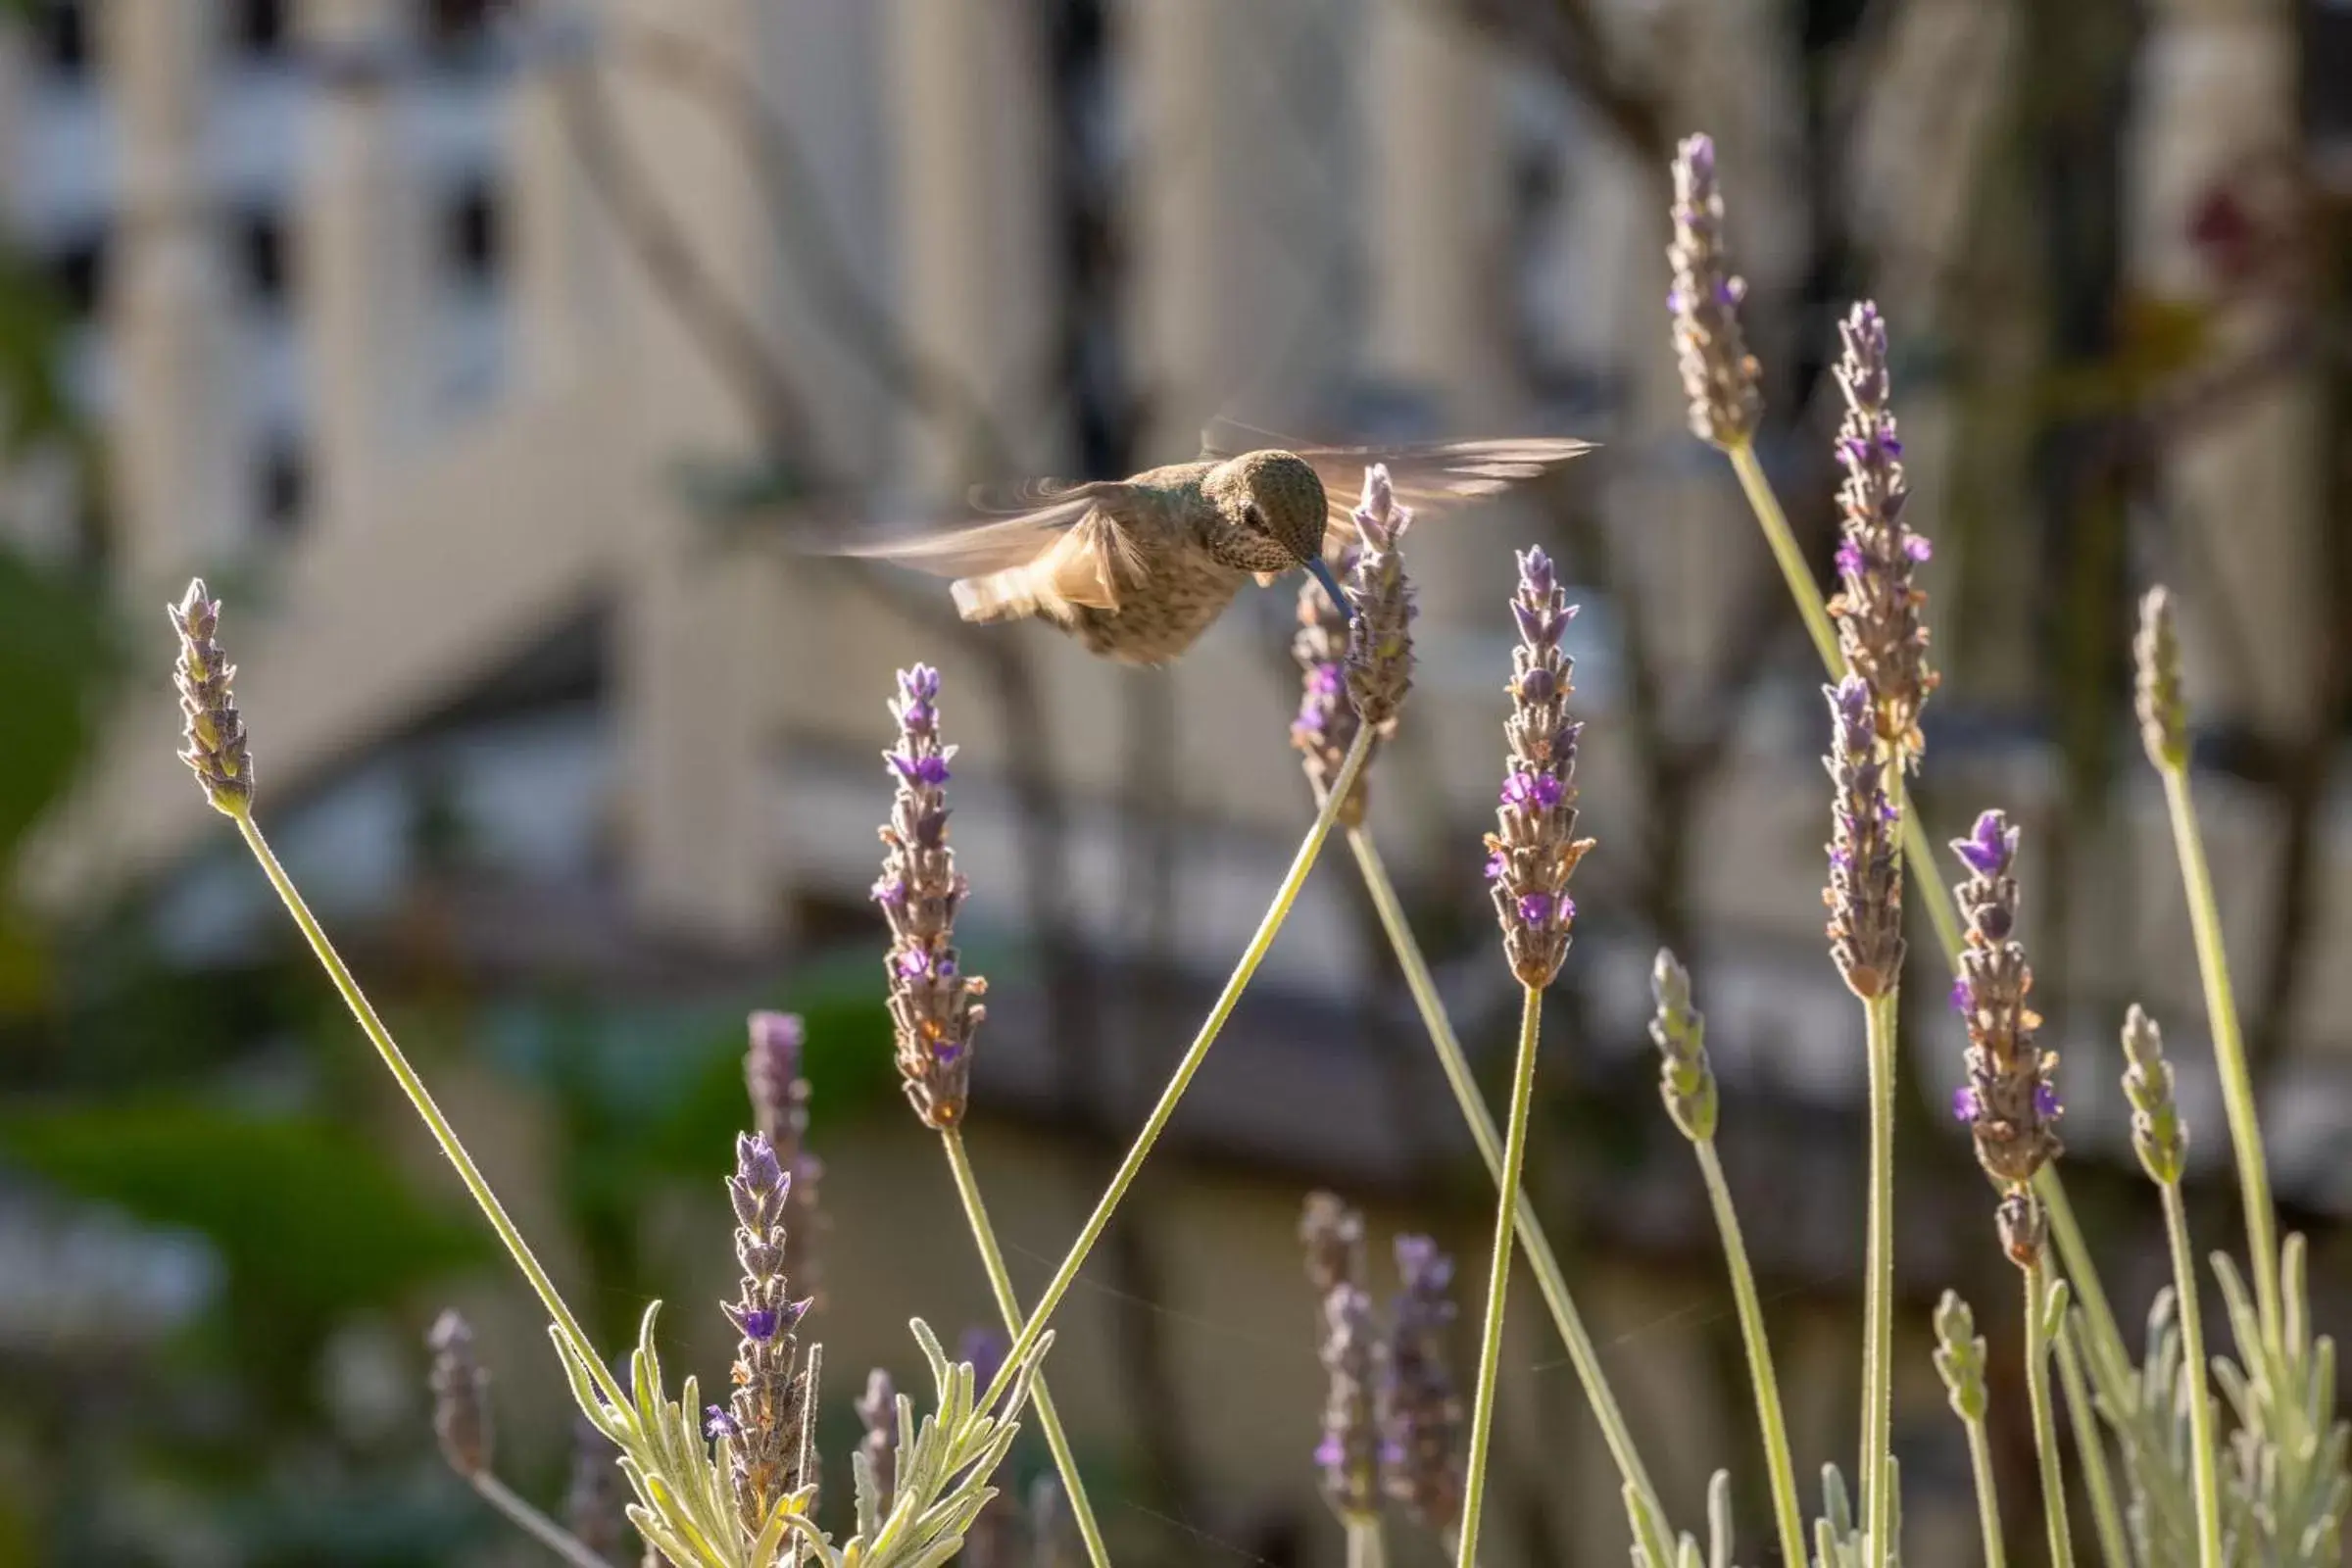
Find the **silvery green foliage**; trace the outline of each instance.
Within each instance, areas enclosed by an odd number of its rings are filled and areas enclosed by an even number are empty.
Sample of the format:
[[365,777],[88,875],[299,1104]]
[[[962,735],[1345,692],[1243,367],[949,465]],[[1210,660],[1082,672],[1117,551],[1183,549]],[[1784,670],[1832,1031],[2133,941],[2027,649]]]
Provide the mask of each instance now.
[[[1853,1514],[1851,1495],[1837,1464],[1827,1464],[1823,1472],[1824,1516],[1815,1521],[1815,1554],[1813,1568],[1867,1568],[1872,1561],[1869,1541]],[[1892,1565],[1900,1564],[1901,1510],[1898,1461],[1889,1454],[1885,1460],[1892,1479],[1888,1488],[1892,1518],[1888,1523],[1891,1541],[1886,1560]]]
[[[2091,1381],[2095,1407],[2117,1439],[2130,1499],[2127,1512],[2133,1551],[2140,1568],[2186,1568],[2197,1561],[2198,1544],[2188,1396],[2192,1384],[2183,1374],[2175,1292],[2169,1286],[2158,1293],[2148,1314],[2143,1364],[2138,1368],[2103,1349],[2079,1311],[2071,1315],[2069,1329]],[[2225,1560],[2233,1564],[2244,1560],[2237,1544],[2243,1538],[2241,1501],[2233,1487],[2226,1500]]]
[[1708,1543],[1703,1556],[1698,1542],[1687,1531],[1680,1536],[1670,1563],[1660,1563],[1652,1552],[1663,1552],[1664,1531],[1663,1525],[1629,1485],[1625,1494],[1635,1538],[1631,1552],[1634,1568],[1732,1568],[1733,1526],[1730,1472],[1719,1469],[1711,1478],[1708,1493]]
[[957,1552],[970,1522],[997,1493],[987,1483],[1018,1432],[1014,1419],[1030,1395],[1034,1374],[1054,1337],[1046,1333],[1015,1368],[995,1414],[979,1407],[973,1367],[949,1361],[934,1335],[919,1318],[909,1324],[936,1380],[937,1412],[918,1421],[909,1398],[898,1396],[897,1492],[886,1515],[875,1508],[871,1487],[859,1478],[858,1534],[838,1548],[809,1516],[813,1486],[781,1499],[757,1539],[748,1539],[737,1518],[724,1453],[703,1438],[694,1413],[701,1408],[697,1379],[685,1378],[678,1399],[667,1398],[654,1334],[660,1302],[648,1307],[629,1366],[631,1403],[612,1406],[597,1392],[593,1373],[559,1333],[554,1337],[582,1412],[621,1450],[620,1466],[637,1496],[628,1515],[646,1542],[678,1568],[767,1568],[783,1559],[819,1568],[933,1568]]
[[2289,1235],[2280,1259],[2281,1344],[2266,1344],[2244,1281],[2226,1253],[2212,1258],[2226,1299],[2239,1360],[2215,1357],[2214,1375],[2236,1417],[2226,1482],[2241,1500],[2252,1548],[2248,1560],[2265,1564],[2336,1565],[2342,1562],[2342,1525],[2352,1487],[2346,1468],[2352,1426],[2335,1418],[2336,1366],[2333,1340],[2310,1331],[2305,1238]]

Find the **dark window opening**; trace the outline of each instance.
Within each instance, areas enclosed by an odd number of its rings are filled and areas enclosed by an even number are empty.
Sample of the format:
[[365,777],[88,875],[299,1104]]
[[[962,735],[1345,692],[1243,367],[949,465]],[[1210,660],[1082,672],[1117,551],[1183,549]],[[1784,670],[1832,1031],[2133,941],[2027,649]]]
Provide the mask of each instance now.
[[50,70],[73,76],[87,73],[92,65],[93,46],[90,28],[90,8],[78,0],[39,0],[30,15],[38,56]]
[[426,53],[444,67],[463,67],[482,60],[501,12],[511,8],[511,0],[422,0],[417,13],[420,36]]
[[283,215],[266,210],[245,213],[236,222],[236,245],[238,261],[245,283],[253,298],[271,305],[282,304],[288,291],[287,234]]
[[99,311],[105,292],[109,256],[108,236],[99,230],[70,239],[49,254],[45,268],[68,309],[78,318],[90,318]]
[[267,440],[256,462],[257,508],[265,532],[280,539],[292,535],[301,527],[309,501],[310,477],[307,455],[298,437],[282,435]]
[[236,51],[250,57],[262,59],[280,59],[288,54],[291,41],[291,24],[287,0],[237,0],[232,21],[231,43]]
[[470,284],[484,284],[494,280],[502,267],[502,239],[500,215],[495,194],[488,179],[474,178],[463,185],[450,200],[443,216],[445,262],[457,278]]

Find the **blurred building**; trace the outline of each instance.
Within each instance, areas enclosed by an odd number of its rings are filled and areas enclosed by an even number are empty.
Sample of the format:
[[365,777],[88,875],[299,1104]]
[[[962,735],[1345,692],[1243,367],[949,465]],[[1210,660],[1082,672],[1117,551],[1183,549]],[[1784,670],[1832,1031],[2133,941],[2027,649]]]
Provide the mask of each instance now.
[[[159,605],[196,570],[222,589],[270,822],[328,913],[364,926],[429,869],[463,867],[466,943],[499,962],[625,977],[648,952],[723,968],[808,950],[859,910],[872,873],[891,669],[921,657],[947,668],[960,848],[981,919],[1017,933],[1034,906],[1004,698],[959,642],[856,582],[780,551],[764,521],[945,515],[968,480],[1081,467],[1103,451],[1091,378],[1123,382],[1140,462],[1175,460],[1214,412],[1406,434],[1575,428],[1608,443],[1584,483],[1642,598],[1672,713],[1701,705],[1744,584],[1769,565],[1718,459],[1685,436],[1661,311],[1662,184],[1551,73],[1422,0],[1116,0],[1052,29],[1014,0],[624,0],[584,11],[389,0],[48,2],[5,35],[0,138],[7,219],[82,312],[74,381],[113,443],[111,566],[159,677],[124,707],[93,783],[45,843],[34,875],[61,907],[151,881],[191,959],[233,950],[274,912],[176,762]],[[1310,807],[1285,741],[1287,592],[1252,596],[1173,673],[1125,673],[1023,629],[1064,809],[1063,896],[1096,959],[1223,973]],[[1859,1027],[1819,951],[1819,701],[1805,671],[1751,692],[1725,767],[1690,818],[1692,919],[1709,934],[1701,986],[1728,1081],[1835,1112],[1859,1094]],[[2145,564],[2184,588],[2200,720],[2262,734],[2305,724],[2324,612],[2311,385],[2286,375],[2241,416],[2165,455],[2178,556]],[[2341,137],[2341,81],[2305,93],[2297,63],[2341,56],[2342,7],[2170,0],[2154,8],[2137,78],[2131,270],[2156,298],[2199,292],[2192,211],[2236,159],[2304,140],[2297,94]],[[1905,7],[1859,100],[1853,198],[1879,241],[1874,283],[1902,334],[1981,331],[1936,269],[1977,215],[1958,197],[2017,65],[2018,24],[2001,9],[1948,0]],[[1507,508],[1414,535],[1423,660],[1404,743],[1383,767],[1375,824],[1407,878],[1434,888],[1462,878],[1496,773],[1510,545],[1534,520]],[[1380,1184],[1397,1178],[1377,1071],[1322,1034],[1389,971],[1332,867],[1267,964],[1259,1080],[1206,1086],[1195,1143]],[[1717,134],[1766,357],[1820,353],[1829,322],[1788,319],[1806,247],[1793,49],[1769,6],[1688,7],[1671,52],[1673,122]],[[1630,607],[1589,607],[1587,780],[1593,1053],[1638,1054],[1648,936],[1609,910],[1608,856],[1638,844],[1647,809],[1609,640]],[[2148,998],[2193,1058],[2199,1002],[2152,780],[2109,825],[2130,877],[2078,898],[2065,944],[2082,995]],[[2275,1164],[2298,1202],[2341,1209],[2352,965],[2316,967],[2277,1084]],[[1219,1288],[1305,1327],[1281,1241],[1291,1194],[1245,1185],[1196,1206],[1186,1248],[1251,1260]],[[2047,749],[1993,722],[1938,736],[1936,801],[1950,813],[2000,799],[2030,822],[2056,791]],[[2237,953],[2256,953],[2280,826],[2265,801],[2221,779],[2201,794]],[[2082,1008],[2067,1094],[2082,1153],[2120,1147],[2106,1011]],[[1901,408],[1927,529],[1969,457],[1933,376]],[[2352,847],[2332,824],[2320,862],[2321,952],[2352,951]],[[1054,1069],[1012,1004],[998,1032],[1015,1093],[1047,1102]],[[2031,659],[1991,639],[1949,655],[1995,695],[2032,686]],[[1138,1056],[1110,1046],[1122,1122],[1145,1102]],[[1788,1240],[1797,1266],[1836,1267],[1843,1232]],[[1501,975],[1469,961],[1446,978],[1474,1012]],[[1595,1289],[1654,1314],[1657,1286],[1639,1274]],[[1673,1355],[1643,1358],[1653,1408],[1672,1408]],[[1097,286],[1107,211],[1120,266],[1107,297]],[[1242,1445],[1218,1469],[1276,1465],[1276,1447]],[[2221,602],[2241,640],[2225,649],[2199,606]],[[747,520],[735,499],[757,482],[781,498]],[[1298,1124],[1304,1096],[1361,1111]],[[1957,1081],[1957,1042],[1914,1070]],[[1633,6],[1610,24],[1655,45]]]

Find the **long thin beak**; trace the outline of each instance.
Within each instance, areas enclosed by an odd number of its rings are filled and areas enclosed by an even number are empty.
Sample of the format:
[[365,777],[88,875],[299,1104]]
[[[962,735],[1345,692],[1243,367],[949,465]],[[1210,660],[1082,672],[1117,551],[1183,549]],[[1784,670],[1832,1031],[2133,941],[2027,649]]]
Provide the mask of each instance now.
[[1306,564],[1306,567],[1323,588],[1334,607],[1346,617],[1351,621],[1354,614],[1353,609],[1329,565],[1326,562],[1319,558]]

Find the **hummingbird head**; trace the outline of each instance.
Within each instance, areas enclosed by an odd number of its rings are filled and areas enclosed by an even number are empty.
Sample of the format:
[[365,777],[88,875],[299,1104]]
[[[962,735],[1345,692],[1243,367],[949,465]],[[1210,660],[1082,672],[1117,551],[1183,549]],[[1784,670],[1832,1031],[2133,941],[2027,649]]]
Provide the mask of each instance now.
[[1259,450],[1218,464],[1203,480],[1203,490],[1219,520],[1205,546],[1225,565],[1251,572],[1278,572],[1315,564],[1321,559],[1327,520],[1325,488],[1313,467],[1289,451]]

